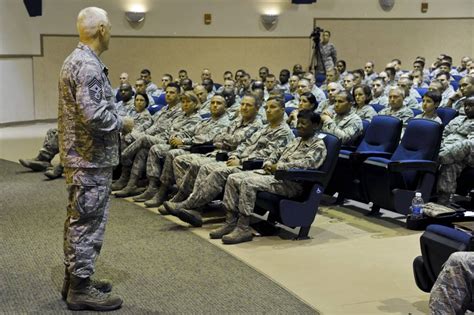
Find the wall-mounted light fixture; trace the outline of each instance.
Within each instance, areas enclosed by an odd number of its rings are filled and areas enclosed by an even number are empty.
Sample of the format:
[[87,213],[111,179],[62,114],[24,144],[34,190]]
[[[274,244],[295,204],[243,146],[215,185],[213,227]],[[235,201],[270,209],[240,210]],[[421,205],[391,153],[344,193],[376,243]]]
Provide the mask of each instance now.
[[262,14],[261,17],[261,21],[266,30],[269,30],[275,27],[276,27],[278,20],[278,15],[274,14]]
[[145,17],[145,12],[133,12],[129,11],[124,13],[127,20],[128,21],[132,24],[138,24],[144,21]]

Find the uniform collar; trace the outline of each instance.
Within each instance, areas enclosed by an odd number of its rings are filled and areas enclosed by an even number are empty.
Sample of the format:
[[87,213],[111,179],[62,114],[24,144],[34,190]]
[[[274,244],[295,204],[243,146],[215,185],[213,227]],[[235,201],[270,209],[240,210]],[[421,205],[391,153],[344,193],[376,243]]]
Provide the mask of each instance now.
[[101,60],[89,46],[81,42],[79,42],[77,48],[85,51],[89,54],[93,56],[99,63],[104,73],[108,76],[108,69],[103,63]]

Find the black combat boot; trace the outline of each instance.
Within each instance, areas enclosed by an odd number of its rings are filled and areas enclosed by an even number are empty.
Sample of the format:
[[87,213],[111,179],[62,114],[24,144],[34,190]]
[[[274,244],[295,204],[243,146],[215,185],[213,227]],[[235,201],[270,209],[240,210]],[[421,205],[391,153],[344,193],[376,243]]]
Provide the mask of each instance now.
[[144,202],[151,199],[155,196],[158,191],[159,181],[159,179],[155,177],[149,177],[149,183],[147,189],[141,194],[132,199],[136,202]]
[[139,195],[141,191],[138,187],[138,184],[139,176],[135,174],[131,173],[127,185],[121,190],[114,192],[114,195],[118,198],[122,198]]
[[249,227],[250,221],[250,216],[240,215],[237,224],[236,228],[229,234],[223,236],[221,241],[225,244],[236,244],[253,240],[253,235],[250,226]]
[[108,293],[104,293],[96,289],[91,283],[90,278],[81,278],[71,275],[69,288],[66,301],[67,305],[70,310],[83,310],[106,311],[114,310],[120,308],[123,302],[119,296]]
[[236,228],[238,219],[238,213],[236,212],[227,211],[226,214],[226,220],[224,225],[212,231],[211,231],[209,235],[211,239],[219,239],[226,235],[230,233]]
[[[111,292],[112,288],[112,284],[109,280],[105,279],[96,280],[92,279],[91,280],[91,285],[98,290],[104,293],[106,293]],[[68,291],[70,286],[70,274],[66,267],[65,272],[65,274],[62,288],[61,293],[63,300],[66,300],[67,298]]]
[[118,190],[122,190],[127,184],[129,180],[131,171],[131,167],[129,166],[122,166],[121,176],[120,177],[117,181],[112,184],[112,190],[114,191]]
[[165,185],[161,185],[157,192],[153,198],[149,200],[144,203],[146,207],[160,207],[166,199],[168,195],[169,187]]
[[40,152],[36,158],[32,159],[19,159],[20,164],[25,167],[37,172],[41,171],[45,171],[47,168],[51,166],[51,158],[45,155],[44,153]]
[[63,167],[61,164],[58,164],[58,165],[48,168],[44,174],[47,177],[52,180],[55,179],[56,179],[62,176],[64,168]]

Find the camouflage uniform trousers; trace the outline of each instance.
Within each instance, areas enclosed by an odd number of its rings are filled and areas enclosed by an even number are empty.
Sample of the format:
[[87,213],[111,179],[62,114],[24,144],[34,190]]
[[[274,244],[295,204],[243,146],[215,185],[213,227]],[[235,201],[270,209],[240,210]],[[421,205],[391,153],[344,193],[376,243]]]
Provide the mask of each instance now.
[[[248,217],[253,211],[257,197],[257,193],[261,191],[269,192],[290,198],[300,195],[303,190],[301,184],[293,182],[283,181],[275,179],[273,175],[266,175],[255,173],[255,171],[247,171],[242,173],[232,174],[227,178],[223,202],[228,212],[238,212]],[[263,171],[262,169],[257,172]]]
[[441,149],[439,156],[439,162],[441,163],[441,167],[438,179],[438,191],[444,193],[455,193],[457,185],[457,179],[466,166],[474,167],[474,139],[465,139],[467,140],[458,141]]
[[109,197],[111,189],[112,171],[112,167],[107,168],[95,168],[88,169],[82,168],[65,168],[65,172],[68,195],[67,216],[64,226],[64,262],[69,272],[77,277],[86,278],[91,276],[95,270],[95,262],[100,252],[104,238],[105,228],[109,211]]
[[52,128],[47,131],[47,132],[46,136],[44,140],[42,148],[40,150],[41,154],[51,160],[53,159],[55,155],[59,153],[58,134],[58,129],[56,128]]
[[200,167],[191,195],[186,200],[186,207],[190,209],[196,208],[203,206],[216,199],[223,192],[227,178],[232,174],[242,172],[241,167],[228,167],[225,162],[214,162],[212,163],[206,164]]
[[146,171],[147,177],[159,178],[162,184],[171,186],[170,185],[174,184],[173,163],[174,158],[177,156],[190,153],[188,151],[181,149],[171,149],[171,146],[159,144],[160,145],[154,145],[150,150],[148,154],[149,155],[148,160],[146,166]]
[[467,308],[473,306],[474,298],[474,252],[454,252],[446,262],[443,269],[439,275],[431,291],[429,303],[431,314],[465,314]]
[[190,195],[192,191],[199,171],[201,166],[212,163],[216,162],[216,159],[213,157],[209,157],[202,154],[185,154],[175,158],[173,164],[173,171],[176,183],[181,193],[186,196]]
[[167,141],[157,136],[144,135],[129,145],[122,151],[121,156],[121,161],[122,165],[127,166],[132,166],[135,158],[139,151],[145,148],[147,152],[153,145],[158,144],[165,144]]

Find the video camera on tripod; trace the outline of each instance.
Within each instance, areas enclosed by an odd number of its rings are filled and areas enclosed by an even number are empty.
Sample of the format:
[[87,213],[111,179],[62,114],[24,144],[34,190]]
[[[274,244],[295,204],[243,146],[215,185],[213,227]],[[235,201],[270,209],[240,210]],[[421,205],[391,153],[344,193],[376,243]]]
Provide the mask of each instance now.
[[311,37],[315,43],[315,44],[319,45],[321,36],[321,32],[325,32],[323,31],[325,30],[319,27],[315,27],[310,35],[310,39]]

